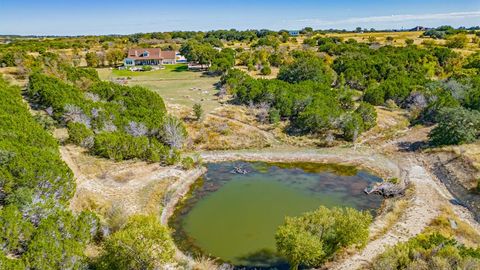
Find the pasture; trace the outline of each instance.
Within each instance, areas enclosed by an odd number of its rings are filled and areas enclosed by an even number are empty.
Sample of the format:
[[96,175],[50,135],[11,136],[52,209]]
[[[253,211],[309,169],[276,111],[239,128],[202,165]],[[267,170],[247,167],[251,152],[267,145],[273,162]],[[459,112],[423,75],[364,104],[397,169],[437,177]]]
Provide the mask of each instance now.
[[175,65],[165,65],[166,69],[142,72],[140,71],[135,71],[111,69],[98,69],[99,76],[103,80],[113,80],[125,78],[128,86],[138,85],[146,87],[156,92],[163,98],[166,103],[183,105],[191,108],[196,103],[200,103],[207,113],[218,107],[220,104],[216,95],[217,91],[216,86],[220,78],[217,76],[209,76],[201,72],[193,71],[189,71],[186,65],[180,64]]

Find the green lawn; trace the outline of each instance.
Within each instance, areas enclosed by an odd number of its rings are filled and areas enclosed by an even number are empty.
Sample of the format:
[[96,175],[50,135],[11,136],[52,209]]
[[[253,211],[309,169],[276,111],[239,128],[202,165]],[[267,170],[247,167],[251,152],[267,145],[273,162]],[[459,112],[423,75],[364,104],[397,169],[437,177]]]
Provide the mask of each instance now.
[[219,81],[219,77],[206,76],[201,72],[188,71],[187,65],[181,64],[177,65],[165,65],[166,68],[162,70],[143,72],[125,70],[107,69],[98,69],[99,76],[103,80],[109,80],[122,77],[122,78],[129,77],[128,85],[139,85],[144,86],[156,92],[164,98],[165,102],[173,104],[179,104],[191,107],[196,103],[201,103],[207,113],[220,105],[215,95],[219,91],[215,89],[215,84]]

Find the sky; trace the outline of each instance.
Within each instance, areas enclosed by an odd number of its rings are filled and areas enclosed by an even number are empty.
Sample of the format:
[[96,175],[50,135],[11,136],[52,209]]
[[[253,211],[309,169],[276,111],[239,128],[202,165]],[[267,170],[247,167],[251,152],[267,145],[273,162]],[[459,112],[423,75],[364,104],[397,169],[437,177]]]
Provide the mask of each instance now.
[[432,27],[443,25],[462,26],[480,26],[480,0],[381,0],[335,0],[331,1],[319,0],[263,0],[225,0],[221,1],[205,0],[162,1],[146,0],[14,0],[0,0],[0,35],[16,34],[23,35],[74,35],[107,34],[127,34],[143,32],[156,32],[180,30],[202,31],[222,29],[234,29],[243,30],[247,29],[296,30],[308,26],[317,29],[353,29],[357,27],[381,29],[407,29],[418,25]]

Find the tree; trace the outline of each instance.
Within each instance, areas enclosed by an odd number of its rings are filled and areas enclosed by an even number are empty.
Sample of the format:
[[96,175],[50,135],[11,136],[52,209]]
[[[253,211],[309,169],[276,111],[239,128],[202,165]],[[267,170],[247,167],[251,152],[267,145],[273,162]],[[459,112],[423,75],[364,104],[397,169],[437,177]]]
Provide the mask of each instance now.
[[323,59],[313,55],[301,55],[296,57],[293,63],[285,66],[281,67],[280,71],[278,75],[278,79],[291,83],[297,83],[303,81],[310,80],[329,85],[333,82],[333,72],[328,66]]
[[106,58],[110,65],[113,66],[117,65],[120,62],[124,59],[124,55],[125,56],[123,51],[119,49],[111,49],[107,51]]
[[197,120],[197,121],[201,119],[204,113],[203,109],[201,104],[196,103],[195,105],[194,103],[193,109],[195,116]]
[[161,225],[155,216],[146,216],[138,215],[130,217],[124,228],[116,232],[107,238],[103,245],[104,251],[98,262],[98,269],[105,269],[132,270],[155,269],[163,269],[162,266],[173,262],[175,253],[175,247],[169,231],[166,227]]
[[455,145],[474,142],[480,134],[480,112],[476,111],[472,111],[459,107],[461,108],[446,108],[441,110],[437,118],[439,123],[431,132],[429,136],[431,144],[436,146],[449,145]]
[[277,250],[288,259],[292,269],[297,269],[299,265],[304,265],[310,267],[314,267],[318,266],[333,255],[340,249],[352,245],[364,245],[368,239],[369,227],[372,221],[372,216],[367,212],[360,211],[350,208],[334,208],[330,209],[323,206],[314,211],[306,213],[299,217],[287,217],[283,225],[278,228],[275,237]]
[[210,43],[201,43],[196,40],[190,40],[184,43],[180,49],[181,54],[186,57],[189,62],[193,62],[199,64],[203,66],[205,65],[210,66],[217,52]]
[[227,48],[222,50],[222,51],[215,54],[212,61],[211,66],[209,70],[212,72],[220,75],[228,72],[235,64],[235,51],[229,48]]

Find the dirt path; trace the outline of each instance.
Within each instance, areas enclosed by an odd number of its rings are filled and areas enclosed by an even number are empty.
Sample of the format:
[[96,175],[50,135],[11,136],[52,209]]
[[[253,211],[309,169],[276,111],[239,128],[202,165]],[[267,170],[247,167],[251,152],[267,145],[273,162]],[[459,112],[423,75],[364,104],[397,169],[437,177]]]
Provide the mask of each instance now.
[[182,183],[189,180],[198,178],[201,170],[194,169],[189,171],[185,171],[175,166],[163,167],[157,164],[149,164],[145,162],[125,161],[127,162],[115,162],[90,156],[84,153],[82,149],[74,146],[69,145],[60,147],[61,156],[74,173],[77,185],[76,192],[70,203],[70,207],[74,210],[79,210],[89,206],[92,203],[101,207],[119,207],[127,216],[136,213],[149,213],[149,211],[160,211],[164,192],[175,192],[170,188],[178,182]]

